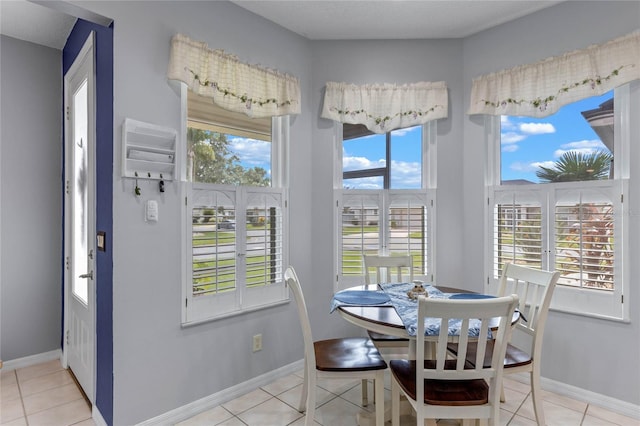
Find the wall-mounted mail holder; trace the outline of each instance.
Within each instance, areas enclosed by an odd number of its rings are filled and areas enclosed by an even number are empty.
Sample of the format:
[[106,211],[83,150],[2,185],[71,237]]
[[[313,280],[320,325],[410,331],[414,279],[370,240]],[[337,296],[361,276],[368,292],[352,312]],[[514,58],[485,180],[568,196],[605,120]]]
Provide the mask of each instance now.
[[127,118],[122,125],[123,132],[122,163],[122,176],[131,178],[165,180],[171,180],[175,179],[176,161],[176,149],[177,131],[173,129],[164,127]]

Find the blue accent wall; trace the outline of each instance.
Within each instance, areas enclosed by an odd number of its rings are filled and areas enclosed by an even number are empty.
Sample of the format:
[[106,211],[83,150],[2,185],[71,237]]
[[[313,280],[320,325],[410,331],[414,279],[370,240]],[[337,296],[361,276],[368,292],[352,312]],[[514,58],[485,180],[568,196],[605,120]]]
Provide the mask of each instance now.
[[112,319],[113,305],[113,255],[112,251],[113,221],[113,51],[113,23],[108,28],[84,20],[78,19],[63,50],[63,75],[68,71],[91,31],[95,31],[96,83],[96,96],[97,100],[96,119],[96,230],[106,232],[106,251],[97,251],[96,266],[96,387],[95,404],[108,425],[113,425],[113,323]]

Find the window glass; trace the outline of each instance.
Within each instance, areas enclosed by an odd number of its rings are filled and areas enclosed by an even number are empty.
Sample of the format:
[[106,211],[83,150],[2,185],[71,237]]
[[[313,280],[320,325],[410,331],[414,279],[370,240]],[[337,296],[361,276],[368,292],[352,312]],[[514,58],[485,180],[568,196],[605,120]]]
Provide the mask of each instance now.
[[422,187],[422,126],[417,126],[411,128],[395,130],[391,132],[391,152],[390,185],[390,189],[418,189]]
[[232,128],[225,131],[202,130],[208,126],[190,121],[188,129],[187,138],[188,147],[187,156],[189,160],[187,168],[191,181],[196,182],[219,184],[256,186],[266,187],[271,185],[271,143],[268,141],[244,137],[230,132]]
[[541,183],[579,181],[608,179],[612,174],[611,166],[614,154],[614,127],[613,90],[605,94],[585,99],[563,107],[553,115],[542,118],[507,116],[501,116],[501,184]]
[[418,189],[422,187],[422,126],[400,129],[381,135],[372,133],[362,125],[343,124],[343,188],[348,189]]
[[352,139],[344,140],[343,145],[343,171],[366,170],[384,168],[386,165],[386,135],[374,134],[358,137]]
[[189,91],[188,96],[187,151],[187,179],[193,182],[266,187],[271,185],[272,122],[270,118],[251,119],[243,114],[231,112],[218,107],[209,99],[196,95]]

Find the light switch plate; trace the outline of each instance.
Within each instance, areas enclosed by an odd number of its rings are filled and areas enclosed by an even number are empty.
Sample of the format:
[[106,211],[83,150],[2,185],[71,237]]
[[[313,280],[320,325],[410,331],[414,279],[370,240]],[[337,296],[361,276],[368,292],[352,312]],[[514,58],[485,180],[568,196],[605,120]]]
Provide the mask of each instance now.
[[158,204],[156,200],[148,200],[146,204],[146,215],[145,220],[148,222],[157,222],[158,220]]

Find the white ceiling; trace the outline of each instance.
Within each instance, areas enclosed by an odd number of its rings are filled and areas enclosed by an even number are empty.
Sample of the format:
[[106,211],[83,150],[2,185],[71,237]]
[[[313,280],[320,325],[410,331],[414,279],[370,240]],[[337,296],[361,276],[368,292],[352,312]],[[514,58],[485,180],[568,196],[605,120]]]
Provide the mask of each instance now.
[[15,38],[62,50],[76,18],[56,10],[23,0],[0,0],[0,33]]
[[[268,0],[256,1],[232,0],[235,4],[305,37],[314,40],[361,39],[414,39],[461,38],[526,15],[561,2],[562,1],[488,0],[415,0],[411,1],[395,0],[333,0],[329,1],[303,0]],[[62,50],[76,19],[53,8],[64,8],[66,2],[49,2],[41,1],[37,4],[26,0],[0,0],[0,33],[5,35]]]
[[309,39],[317,40],[364,39],[417,39],[462,38],[562,2],[561,1],[485,0],[415,0],[410,1],[394,0],[376,0],[372,1],[354,0],[321,1],[313,0],[259,0],[255,1],[231,0],[236,4]]

